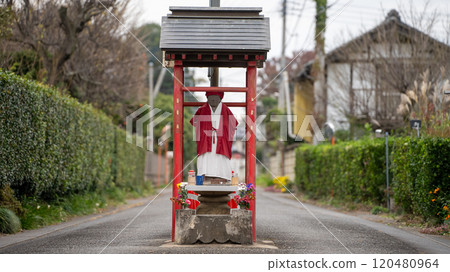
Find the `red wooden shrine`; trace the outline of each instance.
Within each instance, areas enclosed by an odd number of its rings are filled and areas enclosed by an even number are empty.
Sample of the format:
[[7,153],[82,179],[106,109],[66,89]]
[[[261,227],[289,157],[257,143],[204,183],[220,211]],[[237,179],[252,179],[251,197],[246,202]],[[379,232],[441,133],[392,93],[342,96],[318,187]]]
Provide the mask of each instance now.
[[[262,67],[270,48],[269,19],[259,14],[263,10],[259,8],[226,8],[170,7],[172,13],[162,19],[161,42],[165,66],[173,68],[174,75],[173,136],[173,197],[178,194],[177,184],[183,182],[183,172],[190,169],[184,169],[183,144],[183,115],[185,107],[198,107],[207,102],[184,102],[184,92],[239,92],[247,94],[244,102],[222,102],[230,107],[245,107],[247,121],[245,127],[247,137],[245,147],[245,182],[254,184],[256,159],[255,154],[256,137],[254,124],[256,119],[256,100],[257,68]],[[227,67],[246,68],[246,87],[188,87],[184,85],[184,67]],[[175,234],[175,210],[182,208],[172,203],[172,240]],[[253,217],[253,241],[256,237],[255,224],[256,207],[253,200],[251,206]],[[196,203],[190,207],[195,208]],[[194,158],[187,158],[188,161]]]

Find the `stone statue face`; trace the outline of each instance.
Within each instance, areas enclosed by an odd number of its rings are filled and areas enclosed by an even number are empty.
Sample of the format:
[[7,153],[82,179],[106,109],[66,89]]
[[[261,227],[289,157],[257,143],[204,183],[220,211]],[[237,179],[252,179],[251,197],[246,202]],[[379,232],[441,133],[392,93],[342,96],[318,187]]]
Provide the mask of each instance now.
[[219,95],[211,95],[207,97],[208,104],[212,107],[215,108],[218,106],[221,101],[221,99]]

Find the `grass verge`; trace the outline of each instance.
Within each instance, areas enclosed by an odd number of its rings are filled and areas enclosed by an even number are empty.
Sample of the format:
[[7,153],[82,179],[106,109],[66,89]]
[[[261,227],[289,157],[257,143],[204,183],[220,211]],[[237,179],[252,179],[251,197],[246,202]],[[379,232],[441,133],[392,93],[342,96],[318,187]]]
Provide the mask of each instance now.
[[300,201],[339,212],[355,215],[355,214],[364,215],[363,218],[376,222],[392,226],[395,226],[402,229],[408,229],[427,234],[441,235],[446,237],[450,237],[450,221],[440,225],[435,226],[432,222],[424,221],[422,217],[404,212],[400,206],[390,212],[384,207],[369,203],[359,203],[339,200],[332,197],[315,199],[310,197],[306,194],[296,193],[296,196]]
[[30,198],[26,198],[22,201],[22,205],[24,212],[20,217],[21,224],[23,229],[34,229],[57,223],[64,222],[73,217],[77,216],[93,214],[114,206],[124,203],[129,199],[147,196],[152,194],[154,190],[149,184],[148,186],[135,188],[131,189],[114,187],[101,192],[91,192],[80,195],[71,195],[49,203]]

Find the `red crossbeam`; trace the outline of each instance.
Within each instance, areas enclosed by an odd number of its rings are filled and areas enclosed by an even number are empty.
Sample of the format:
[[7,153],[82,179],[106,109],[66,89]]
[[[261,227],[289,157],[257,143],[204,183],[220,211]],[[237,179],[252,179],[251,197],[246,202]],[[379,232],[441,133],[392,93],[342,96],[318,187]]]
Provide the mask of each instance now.
[[247,92],[248,88],[244,87],[182,87],[183,91],[198,92]]
[[[229,107],[245,107],[247,106],[246,102],[225,102],[223,103]],[[185,107],[199,107],[205,104],[207,102],[184,102],[183,105]]]

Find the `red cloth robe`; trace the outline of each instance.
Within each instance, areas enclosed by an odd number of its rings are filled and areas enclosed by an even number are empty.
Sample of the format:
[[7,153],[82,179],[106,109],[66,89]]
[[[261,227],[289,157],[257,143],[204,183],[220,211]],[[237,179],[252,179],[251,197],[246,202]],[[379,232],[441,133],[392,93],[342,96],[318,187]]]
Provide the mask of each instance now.
[[[207,102],[198,109],[193,117],[189,122],[195,127],[197,144],[197,155],[199,156],[207,152],[212,152],[211,148],[212,144],[212,133],[213,129],[211,119],[211,110],[209,105]],[[223,155],[231,159],[232,154],[231,150],[233,139],[238,123],[232,112],[226,105],[222,103],[222,108],[221,112],[219,129],[216,131],[217,135],[217,146],[216,153]]]

